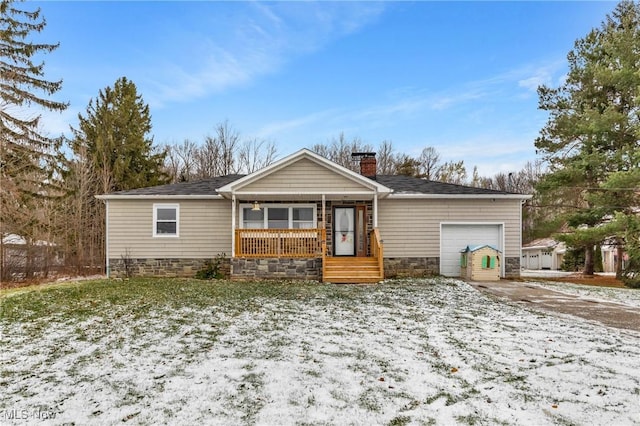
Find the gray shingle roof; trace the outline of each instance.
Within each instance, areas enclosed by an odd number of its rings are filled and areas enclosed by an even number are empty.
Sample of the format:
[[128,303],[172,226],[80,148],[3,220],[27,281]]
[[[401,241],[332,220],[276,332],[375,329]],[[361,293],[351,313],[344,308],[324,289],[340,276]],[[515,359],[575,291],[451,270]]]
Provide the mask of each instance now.
[[183,182],[172,184],[149,187],[115,192],[108,195],[147,195],[151,196],[172,195],[217,195],[216,189],[245,176],[238,174],[209,178],[197,181]]
[[377,175],[376,181],[392,189],[394,194],[433,194],[456,195],[513,195],[513,193],[489,189],[473,187],[427,180],[409,176],[395,175]]
[[[375,181],[393,190],[393,194],[431,194],[454,195],[508,195],[513,193],[501,191],[426,180],[409,176],[395,175],[378,175]],[[195,181],[142,188],[115,192],[109,195],[123,196],[138,195],[160,196],[165,195],[177,196],[184,195],[217,195],[216,189],[228,184],[243,177],[240,173]]]

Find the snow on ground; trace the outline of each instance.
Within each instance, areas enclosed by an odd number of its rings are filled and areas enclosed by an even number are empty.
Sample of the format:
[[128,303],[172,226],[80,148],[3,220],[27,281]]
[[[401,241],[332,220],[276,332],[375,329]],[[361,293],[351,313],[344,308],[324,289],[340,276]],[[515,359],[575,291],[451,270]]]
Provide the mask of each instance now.
[[455,280],[413,280],[370,286],[335,286],[334,290],[314,293],[313,289],[297,298],[257,297],[239,302],[216,303],[204,308],[191,306],[136,315],[134,305],[114,307],[114,315],[89,315],[81,321],[52,316],[46,326],[1,320],[4,347],[1,356],[0,423],[89,424],[256,424],[260,425],[339,424],[367,425],[378,424],[593,424],[640,425],[640,334],[601,326],[581,319],[555,316],[488,298],[465,283]]
[[600,301],[619,303],[634,307],[640,308],[640,289],[603,287],[584,285],[563,282],[541,281],[531,281],[526,284],[532,284],[552,290],[572,295],[578,296],[581,298]]

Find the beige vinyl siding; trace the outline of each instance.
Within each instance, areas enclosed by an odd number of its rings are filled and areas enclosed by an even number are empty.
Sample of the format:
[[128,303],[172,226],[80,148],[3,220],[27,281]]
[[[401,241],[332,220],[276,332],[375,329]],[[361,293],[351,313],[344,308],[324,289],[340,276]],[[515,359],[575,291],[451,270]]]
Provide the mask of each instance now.
[[[121,258],[128,248],[130,258],[212,258],[220,253],[231,254],[231,202],[226,200],[112,200],[108,202],[109,209],[108,238],[108,258]],[[153,204],[179,204],[179,237],[153,237]]]
[[381,236],[384,241],[384,257],[440,257],[440,223],[445,222],[490,223],[504,223],[505,242],[504,253],[506,257],[520,257],[520,200],[494,200],[490,199],[482,200],[444,199],[384,199],[379,201],[378,224]]
[[248,191],[261,192],[267,191],[269,192],[280,191],[285,193],[290,192],[316,192],[318,193],[336,191],[371,191],[371,190],[354,181],[312,161],[307,159],[302,159],[257,181],[238,189],[243,192],[250,192]]

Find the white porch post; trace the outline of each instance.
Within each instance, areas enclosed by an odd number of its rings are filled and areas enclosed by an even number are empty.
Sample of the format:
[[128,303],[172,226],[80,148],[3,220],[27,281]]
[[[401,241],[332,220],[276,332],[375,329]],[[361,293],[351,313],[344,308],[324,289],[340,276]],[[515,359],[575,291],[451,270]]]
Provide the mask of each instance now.
[[235,257],[235,248],[236,250],[235,244],[236,214],[236,197],[234,193],[232,196],[232,203],[231,234],[231,257]]
[[322,225],[325,229],[326,227],[326,205],[325,207],[326,202],[326,198],[324,192],[322,195]]
[[373,227],[376,228],[378,227],[378,196],[377,189],[375,190],[373,201]]

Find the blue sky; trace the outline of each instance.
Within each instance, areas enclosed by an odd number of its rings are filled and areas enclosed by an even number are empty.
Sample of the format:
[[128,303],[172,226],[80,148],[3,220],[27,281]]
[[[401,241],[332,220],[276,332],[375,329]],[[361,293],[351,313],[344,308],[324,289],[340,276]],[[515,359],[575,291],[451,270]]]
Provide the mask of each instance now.
[[392,141],[396,151],[417,156],[424,147],[434,146],[445,160],[464,160],[469,171],[477,164],[481,176],[519,170],[526,161],[535,159],[534,141],[547,116],[537,109],[536,87],[540,84],[558,86],[566,72],[566,56],[575,41],[599,25],[617,4],[613,2],[316,2],[66,2],[48,1],[23,4],[40,7],[48,25],[37,39],[61,44],[58,49],[45,57],[47,79],[63,78],[65,84],[55,99],[71,102],[69,110],[61,114],[45,114],[44,126],[51,134],[69,133],[69,125],[76,126],[78,112],[84,113],[90,100],[123,75],[133,81],[151,110],[155,144],[178,142],[188,138],[199,143],[214,130],[215,125],[226,120],[245,138],[265,139],[276,143],[279,158],[300,148],[326,142],[343,132],[349,140],[355,136],[376,147],[384,139]]

